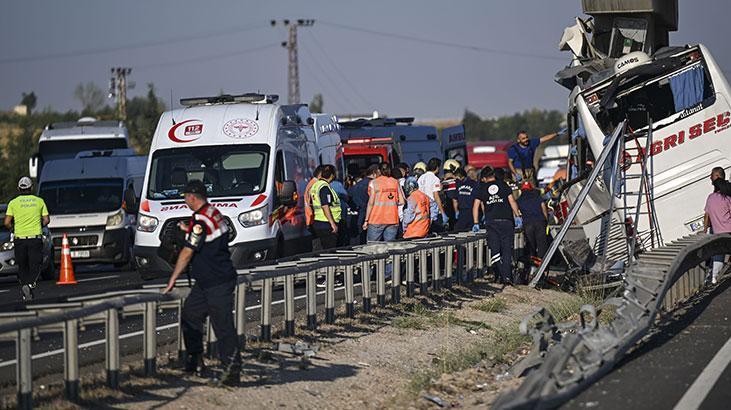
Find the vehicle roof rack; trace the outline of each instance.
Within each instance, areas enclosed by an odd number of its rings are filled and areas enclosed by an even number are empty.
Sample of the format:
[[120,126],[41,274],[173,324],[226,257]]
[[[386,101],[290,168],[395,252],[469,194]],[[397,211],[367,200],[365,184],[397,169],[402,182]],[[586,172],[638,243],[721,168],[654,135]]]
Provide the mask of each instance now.
[[278,101],[279,97],[278,95],[270,94],[267,95],[258,93],[246,93],[238,95],[223,94],[218,96],[204,97],[197,97],[180,99],[180,104],[186,107],[213,104],[236,103],[247,103],[272,104]]
[[380,118],[368,119],[362,118],[354,120],[349,121],[339,122],[340,126],[344,128],[378,127],[390,126],[394,126],[398,124],[406,124],[410,125],[414,122],[415,118],[413,117],[395,117],[391,118],[385,117],[387,118]]
[[124,122],[115,120],[98,120],[92,117],[83,117],[76,121],[72,121],[56,122],[45,125],[45,130],[63,129],[67,129],[79,127],[83,127],[112,128],[116,127],[120,128],[124,127]]

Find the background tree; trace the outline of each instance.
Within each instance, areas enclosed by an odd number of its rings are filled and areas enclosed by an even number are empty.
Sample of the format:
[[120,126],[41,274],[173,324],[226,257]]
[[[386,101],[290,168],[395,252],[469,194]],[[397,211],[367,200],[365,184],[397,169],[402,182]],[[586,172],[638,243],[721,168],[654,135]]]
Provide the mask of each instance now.
[[37,98],[34,92],[32,90],[30,93],[26,94],[27,93],[22,93],[22,95],[21,104],[26,106],[28,115],[31,115],[37,103]]
[[93,115],[103,108],[105,105],[105,94],[103,90],[93,82],[88,82],[87,84],[79,83],[74,90],[74,96],[82,105],[82,115],[89,116]]
[[533,109],[511,115],[494,118],[483,119],[478,115],[468,110],[465,111],[463,121],[467,138],[472,141],[507,140],[511,140],[515,138],[517,131],[524,130],[531,136],[540,136],[557,131],[561,128],[561,124],[565,121],[565,114],[557,110],[545,110]]
[[2,148],[2,161],[0,161],[0,202],[5,203],[17,195],[17,183],[20,177],[28,175],[28,160],[32,154],[36,152],[39,132],[30,118],[24,117],[20,124],[20,131],[11,133],[10,137]]
[[324,100],[322,94],[319,93],[314,95],[309,105],[309,109],[311,113],[321,113],[323,112],[324,104]]
[[137,96],[127,102],[127,119],[126,123],[130,136],[131,144],[139,154],[148,154],[151,140],[161,114],[166,108],[163,100],[156,95],[153,83],[147,83],[148,91],[146,96]]

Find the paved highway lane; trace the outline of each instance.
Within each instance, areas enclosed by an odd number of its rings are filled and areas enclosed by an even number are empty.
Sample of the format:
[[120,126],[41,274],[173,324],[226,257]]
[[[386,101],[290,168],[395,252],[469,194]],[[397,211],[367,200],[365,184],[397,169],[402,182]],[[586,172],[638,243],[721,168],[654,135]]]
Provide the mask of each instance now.
[[727,409],[731,400],[731,368],[729,364],[731,359],[731,282],[727,280],[694,306],[680,319],[663,326],[642,346],[626,358],[616,369],[563,407],[569,409],[603,408],[610,409],[622,408],[627,409]]

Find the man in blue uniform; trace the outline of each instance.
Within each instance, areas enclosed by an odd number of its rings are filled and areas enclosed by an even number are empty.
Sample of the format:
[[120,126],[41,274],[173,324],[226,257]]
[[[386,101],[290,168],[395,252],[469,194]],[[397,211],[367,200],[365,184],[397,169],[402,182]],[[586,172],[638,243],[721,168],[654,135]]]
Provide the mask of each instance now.
[[475,195],[477,190],[478,182],[469,178],[461,167],[455,171],[456,180],[457,178],[456,189],[457,195],[454,201],[455,205],[457,218],[455,226],[455,231],[460,232],[468,231],[473,224],[472,209]]
[[181,222],[180,228],[186,231],[185,247],[181,251],[164,293],[172,290],[178,277],[191,263],[191,275],[196,281],[182,308],[181,323],[188,358],[185,368],[187,372],[202,372],[204,368],[203,359],[203,339],[205,319],[209,316],[217,339],[219,356],[223,369],[219,382],[226,385],[238,385],[240,376],[240,357],[233,317],[233,301],[236,284],[236,272],[231,261],[228,246],[228,228],[221,213],[207,202],[205,185],[200,180],[191,180],[184,189],[186,205],[194,212],[187,223]]
[[472,214],[473,218],[473,232],[479,231],[480,227],[479,213],[481,206],[484,206],[485,220],[485,226],[488,236],[488,243],[491,253],[491,264],[501,283],[505,285],[513,285],[514,281],[512,270],[512,257],[514,241],[514,229],[516,225],[520,228],[522,224],[521,214],[510,188],[504,181],[496,180],[494,170],[487,165],[481,172],[482,184],[478,187],[473,204]]
[[529,138],[526,131],[521,130],[517,134],[516,143],[510,146],[507,151],[509,159],[508,163],[514,179],[517,182],[524,180],[535,183],[536,174],[535,165],[535,154],[539,145],[550,141],[565,131],[563,130],[556,133],[549,134],[539,138]]

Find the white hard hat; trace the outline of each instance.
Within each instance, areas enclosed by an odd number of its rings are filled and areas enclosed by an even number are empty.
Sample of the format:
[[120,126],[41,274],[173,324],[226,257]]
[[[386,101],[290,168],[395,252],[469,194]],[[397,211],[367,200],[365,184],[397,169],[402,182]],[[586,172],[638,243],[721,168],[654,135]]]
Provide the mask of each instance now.
[[24,190],[29,189],[32,187],[32,181],[30,177],[24,176],[18,181],[18,189]]
[[442,168],[446,171],[453,171],[460,167],[461,166],[460,162],[454,159],[450,159],[446,160]]

